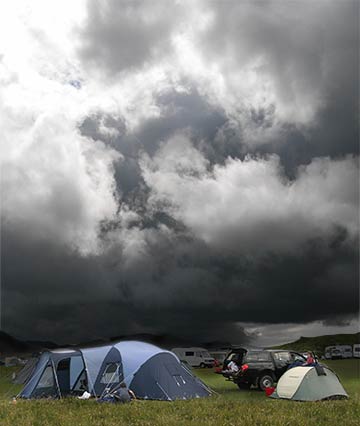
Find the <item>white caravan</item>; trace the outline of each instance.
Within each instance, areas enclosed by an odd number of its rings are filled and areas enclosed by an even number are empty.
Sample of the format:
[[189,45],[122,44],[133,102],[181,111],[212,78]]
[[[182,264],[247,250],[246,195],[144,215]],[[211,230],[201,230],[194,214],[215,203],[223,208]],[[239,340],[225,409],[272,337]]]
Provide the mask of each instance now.
[[331,359],[332,357],[332,352],[335,348],[336,350],[336,346],[330,346],[326,347],[324,351],[325,359]]
[[345,359],[352,358],[353,354],[353,350],[351,345],[337,345],[333,346],[330,346],[325,348],[325,358],[328,359]]
[[353,354],[352,346],[350,345],[340,345],[337,347],[341,350],[342,354],[342,358],[346,359],[348,358],[352,358]]
[[206,349],[198,347],[190,347],[188,348],[173,348],[172,350],[178,357],[182,361],[188,363],[192,367],[213,367],[215,359],[212,357]]
[[353,357],[356,358],[360,358],[360,344],[354,344],[353,347]]

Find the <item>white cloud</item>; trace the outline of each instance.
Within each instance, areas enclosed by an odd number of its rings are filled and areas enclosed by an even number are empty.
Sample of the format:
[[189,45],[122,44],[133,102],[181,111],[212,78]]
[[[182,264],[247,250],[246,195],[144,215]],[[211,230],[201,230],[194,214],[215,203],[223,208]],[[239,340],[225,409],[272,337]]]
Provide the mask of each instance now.
[[46,2],[34,1],[4,5],[6,14],[1,13],[2,30],[0,52],[1,87],[0,102],[0,116],[2,132],[1,156],[2,188],[2,218],[8,224],[40,238],[49,238],[72,247],[85,254],[96,252],[99,248],[98,234],[101,222],[113,219],[116,215],[118,203],[115,186],[113,163],[119,160],[121,156],[100,142],[96,142],[81,136],[78,130],[79,121],[91,110],[93,101],[86,90],[79,90],[70,84],[72,79],[80,77],[71,45],[71,29],[76,19],[76,11],[69,13],[70,2],[53,7]]
[[213,246],[238,252],[254,254],[263,254],[267,252],[282,253],[295,250],[312,238],[329,236],[333,231],[335,226],[343,226],[354,238],[358,232],[356,183],[358,178],[358,168],[356,160],[350,157],[340,160],[331,160],[327,158],[316,159],[310,164],[301,168],[295,181],[291,182],[284,175],[280,166],[278,157],[274,155],[265,159],[248,157],[243,160],[228,158],[224,165],[215,165],[212,170],[206,170],[206,161],[190,142],[182,140],[182,150],[178,148],[179,137],[175,137],[162,146],[153,159],[145,158],[142,163],[143,176],[151,191],[150,204],[155,208],[164,208],[177,219],[184,222],[197,236]]
[[27,130],[26,140],[22,140],[15,132],[7,136],[15,148],[2,163],[2,214],[6,222],[22,228],[40,238],[48,238],[67,244],[83,253],[95,253],[99,248],[98,238],[99,228],[101,221],[114,219],[117,211],[117,200],[114,177],[113,164],[119,158],[119,154],[106,148],[101,142],[94,142],[79,135],[73,122],[63,114],[40,116]]
[[[196,82],[196,89],[212,103],[224,109],[233,122],[240,121],[247,143],[261,143],[277,135],[282,122],[310,124],[323,99],[323,76],[332,76],[337,65],[321,51],[308,49],[310,39],[316,35],[329,33],[318,27],[309,7],[303,7],[297,15],[287,5],[278,9],[270,2],[264,10],[250,3],[235,7],[232,14],[221,4],[205,3],[201,5],[176,5],[180,13],[176,16],[161,3],[156,4],[162,17],[149,13],[147,5],[138,9],[126,2],[130,33],[136,41],[150,33],[148,57],[136,52],[135,62],[121,63],[122,74],[117,72],[116,61],[110,66],[117,78],[105,79],[107,63],[99,64],[99,72],[93,73],[78,56],[79,44],[84,43],[91,51],[101,40],[110,55],[122,47],[112,41],[124,36],[123,28],[113,24],[109,36],[106,21],[123,22],[122,13],[110,14],[118,6],[112,1],[100,14],[93,5],[87,17],[85,3],[81,2],[74,6],[69,2],[53,5],[43,1],[25,2],[2,5],[0,38],[1,96],[0,103],[3,134],[2,152],[4,193],[3,210],[8,217],[24,221],[26,216],[43,224],[44,228],[60,229],[59,213],[63,214],[66,225],[62,237],[80,247],[95,247],[95,235],[100,222],[114,217],[116,210],[113,163],[119,156],[100,143],[92,143],[77,134],[77,125],[94,111],[122,117],[129,133],[147,119],[162,116],[155,97],[169,89],[187,90],[187,81]],[[226,246],[240,236],[240,246],[283,249],[302,241],[313,232],[321,233],[337,222],[354,233],[354,184],[343,185],[357,174],[353,160],[332,161],[325,159],[317,160],[301,171],[295,184],[283,178],[276,156],[265,160],[228,160],[224,166],[216,166],[210,173],[207,161],[183,136],[175,135],[144,168],[144,176],[152,191],[152,202],[161,200],[172,205],[173,212],[207,242]],[[260,110],[274,122],[268,127],[253,122],[251,112]],[[104,25],[92,43],[88,27],[95,15]],[[333,22],[334,11],[328,11],[326,17],[342,40],[347,32]],[[253,235],[261,235],[261,230],[270,232],[272,237],[261,243]],[[285,43],[278,37],[289,34],[290,47],[284,53],[280,52]],[[157,45],[164,36],[168,47],[162,51]],[[137,16],[148,25],[145,29],[136,23]],[[253,22],[261,24],[261,32],[253,31]],[[70,214],[69,206],[77,202],[80,206]],[[324,10],[320,7],[315,7],[316,17]],[[78,89],[71,85],[72,80],[79,83]],[[159,19],[161,28],[154,30]],[[165,23],[165,16],[173,17]],[[279,24],[276,16],[283,18]]]

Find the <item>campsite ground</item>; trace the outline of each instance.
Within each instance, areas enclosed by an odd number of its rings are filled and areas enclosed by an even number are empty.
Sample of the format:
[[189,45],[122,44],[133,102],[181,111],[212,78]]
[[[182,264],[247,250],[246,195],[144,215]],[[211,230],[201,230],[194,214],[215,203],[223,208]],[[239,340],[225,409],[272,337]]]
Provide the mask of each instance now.
[[94,401],[82,401],[70,398],[61,400],[18,401],[14,404],[10,398],[20,389],[11,385],[11,376],[13,369],[0,367],[0,426],[96,426],[110,426],[129,425],[133,426],[160,425],[210,425],[231,425],[312,426],[328,426],[342,424],[349,426],[357,425],[360,417],[360,360],[350,360],[328,361],[326,363],[337,372],[345,388],[350,395],[350,399],[345,401],[332,401],[313,403],[303,403],[274,400],[265,397],[264,393],[257,391],[240,391],[233,383],[225,381],[222,376],[214,374],[212,370],[193,370],[218,394],[207,399],[174,402],[136,401],[126,405],[99,404]]

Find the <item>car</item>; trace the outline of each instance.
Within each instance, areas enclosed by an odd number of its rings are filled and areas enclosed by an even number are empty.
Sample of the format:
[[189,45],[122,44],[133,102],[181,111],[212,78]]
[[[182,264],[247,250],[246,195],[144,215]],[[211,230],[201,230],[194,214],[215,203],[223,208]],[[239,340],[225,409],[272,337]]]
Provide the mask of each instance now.
[[[224,361],[224,365],[222,370],[217,372],[222,374],[226,378],[234,382],[241,389],[249,389],[252,385],[264,391],[267,387],[273,387],[274,385],[291,364],[297,365],[301,365],[306,362],[306,358],[301,354],[297,352],[289,350],[277,350],[255,349],[238,348],[231,351]],[[238,366],[239,370],[236,374],[231,373],[227,368],[228,364],[232,361]]]

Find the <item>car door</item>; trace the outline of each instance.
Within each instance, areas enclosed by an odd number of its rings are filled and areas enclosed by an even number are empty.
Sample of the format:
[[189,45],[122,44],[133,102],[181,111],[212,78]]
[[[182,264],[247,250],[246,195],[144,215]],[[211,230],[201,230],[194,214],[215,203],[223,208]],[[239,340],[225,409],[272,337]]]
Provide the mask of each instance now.
[[288,367],[293,361],[293,359],[290,352],[288,351],[280,351],[282,352],[277,352],[273,353],[273,357],[275,365],[275,373],[277,377],[276,376],[277,380],[286,371]]

